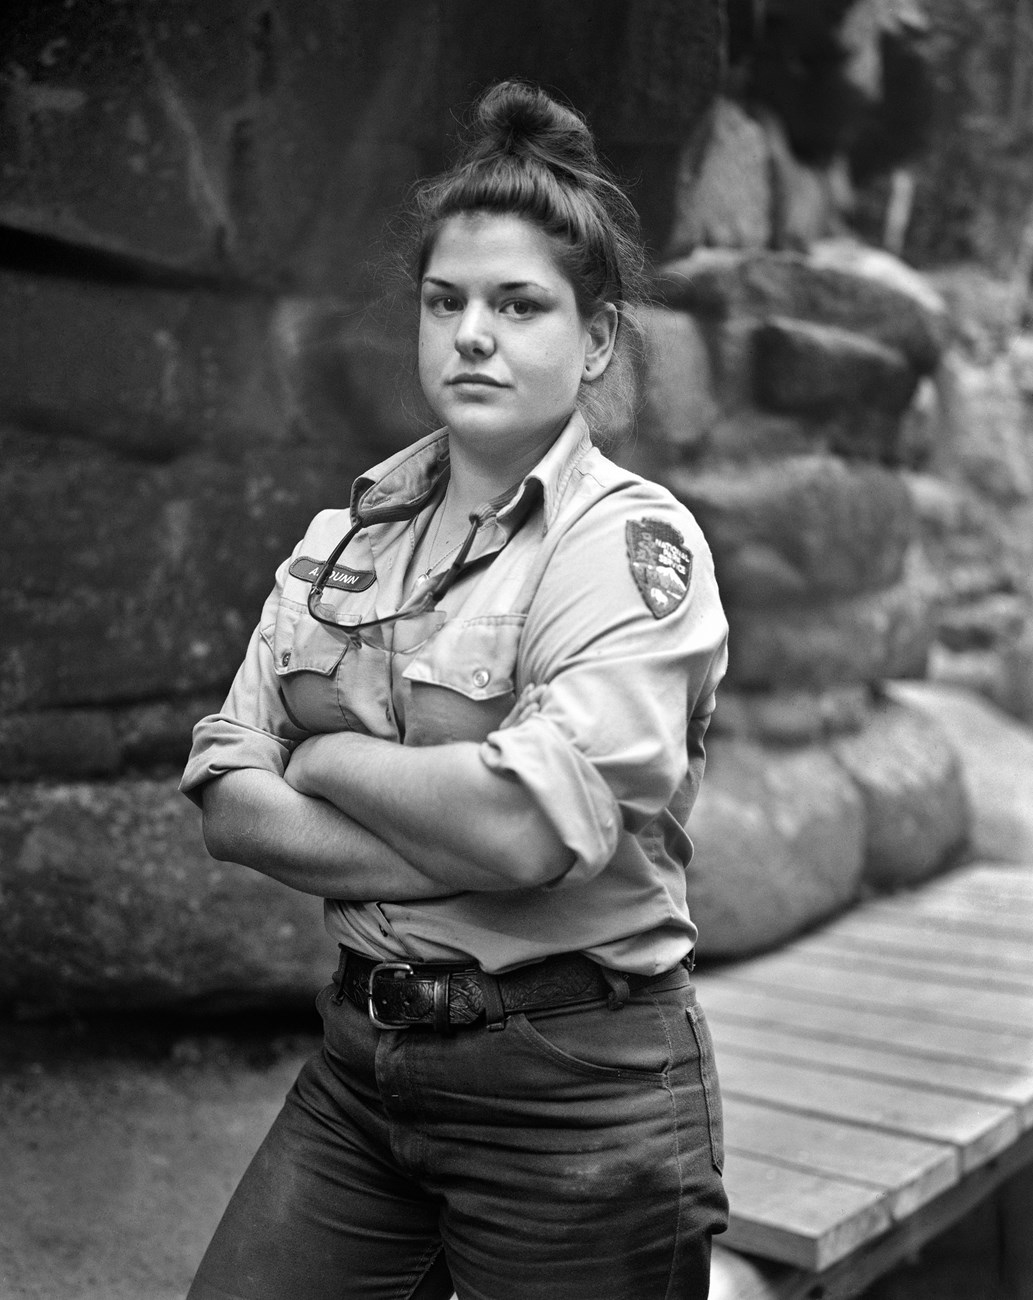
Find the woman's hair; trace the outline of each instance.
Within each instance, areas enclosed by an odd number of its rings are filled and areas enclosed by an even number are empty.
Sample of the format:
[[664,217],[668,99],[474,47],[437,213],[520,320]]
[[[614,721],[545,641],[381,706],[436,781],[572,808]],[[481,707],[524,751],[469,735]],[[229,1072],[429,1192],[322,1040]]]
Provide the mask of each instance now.
[[599,157],[591,131],[582,117],[531,84],[506,80],[491,87],[477,100],[455,164],[446,172],[418,183],[413,192],[410,274],[418,287],[443,222],[459,213],[484,212],[524,217],[550,236],[557,262],[572,286],[579,311],[586,321],[608,302],[617,308],[619,320],[615,350],[609,366],[599,380],[582,384],[580,400],[598,441],[627,429],[636,406],[643,358],[642,330],[634,310],[646,300],[645,259],[636,210]]

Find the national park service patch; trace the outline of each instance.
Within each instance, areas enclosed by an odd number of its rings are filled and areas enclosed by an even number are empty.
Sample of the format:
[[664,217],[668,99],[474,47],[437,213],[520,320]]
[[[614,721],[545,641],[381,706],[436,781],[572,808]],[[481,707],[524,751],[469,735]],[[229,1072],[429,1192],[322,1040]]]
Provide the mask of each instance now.
[[655,618],[660,619],[674,612],[688,595],[692,565],[692,557],[677,529],[662,520],[645,518],[626,522],[626,544],[632,576],[646,604]]

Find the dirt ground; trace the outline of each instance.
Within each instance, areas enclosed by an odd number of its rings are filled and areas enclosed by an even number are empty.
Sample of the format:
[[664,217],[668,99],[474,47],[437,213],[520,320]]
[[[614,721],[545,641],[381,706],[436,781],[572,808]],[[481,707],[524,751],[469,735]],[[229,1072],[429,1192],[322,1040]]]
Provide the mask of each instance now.
[[291,1024],[221,1027],[111,1019],[58,1026],[0,1023],[0,1300],[181,1300],[231,1190],[272,1119],[304,1058],[318,1043],[315,1014]]

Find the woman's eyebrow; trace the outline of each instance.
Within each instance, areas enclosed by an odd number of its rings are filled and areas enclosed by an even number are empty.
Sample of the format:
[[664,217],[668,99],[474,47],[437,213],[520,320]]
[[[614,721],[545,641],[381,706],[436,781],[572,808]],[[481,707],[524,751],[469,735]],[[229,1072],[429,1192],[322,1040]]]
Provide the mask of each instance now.
[[[531,280],[501,282],[498,286],[499,290],[507,292],[525,289],[533,289],[543,292],[548,292],[547,287]],[[446,289],[452,289],[456,287],[454,283],[438,277],[428,275],[424,277],[423,283]]]

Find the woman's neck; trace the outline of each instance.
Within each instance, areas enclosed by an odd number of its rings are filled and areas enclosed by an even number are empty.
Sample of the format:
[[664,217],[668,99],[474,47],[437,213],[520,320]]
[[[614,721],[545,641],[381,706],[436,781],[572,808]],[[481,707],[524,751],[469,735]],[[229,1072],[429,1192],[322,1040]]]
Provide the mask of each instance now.
[[450,439],[450,480],[448,490],[448,510],[450,515],[465,518],[473,511],[516,486],[534,467],[547,449],[534,449],[518,457],[498,458],[479,458],[454,439]]

